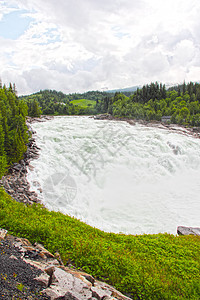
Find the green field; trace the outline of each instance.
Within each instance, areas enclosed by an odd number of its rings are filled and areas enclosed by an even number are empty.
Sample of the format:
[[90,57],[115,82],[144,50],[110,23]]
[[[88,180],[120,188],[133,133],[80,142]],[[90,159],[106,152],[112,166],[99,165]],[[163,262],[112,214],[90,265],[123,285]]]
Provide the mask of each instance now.
[[88,107],[92,107],[91,108],[95,107],[96,103],[96,101],[92,100],[83,99],[79,99],[77,100],[73,100],[69,103],[73,103],[71,104],[76,105],[80,107],[80,108],[84,108],[84,109]]
[[60,254],[64,263],[69,262],[98,278],[103,280],[114,286],[122,292],[128,294],[134,299],[192,299],[196,300],[200,298],[200,236],[176,236],[168,234],[142,235],[137,236],[120,234],[106,233],[83,223],[76,219],[62,214],[58,212],[51,212],[39,205],[26,206],[22,203],[16,202],[0,188],[0,227],[8,230],[11,234],[27,238],[33,243],[36,242],[42,243],[47,249],[53,253],[57,250]]

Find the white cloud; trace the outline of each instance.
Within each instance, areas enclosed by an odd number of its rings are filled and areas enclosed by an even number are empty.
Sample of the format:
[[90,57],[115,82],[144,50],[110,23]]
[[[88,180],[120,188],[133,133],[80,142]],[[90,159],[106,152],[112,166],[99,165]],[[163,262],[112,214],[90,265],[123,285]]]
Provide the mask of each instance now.
[[57,89],[66,92],[84,91],[94,89],[100,89],[104,87],[115,88],[147,83],[156,80],[167,82],[177,82],[185,80],[192,80],[199,81],[198,75],[200,56],[200,35],[199,30],[200,22],[199,17],[200,5],[199,0],[170,0],[166,1],[150,0],[101,0],[76,0],[72,1],[66,0],[13,0],[4,1],[4,5],[0,5],[0,19],[2,6],[8,12],[13,9],[26,10],[27,14],[33,19],[27,31],[15,41],[3,39],[0,31],[0,55],[1,71],[0,75],[3,81],[11,81],[16,83],[19,93],[31,93],[44,88]]

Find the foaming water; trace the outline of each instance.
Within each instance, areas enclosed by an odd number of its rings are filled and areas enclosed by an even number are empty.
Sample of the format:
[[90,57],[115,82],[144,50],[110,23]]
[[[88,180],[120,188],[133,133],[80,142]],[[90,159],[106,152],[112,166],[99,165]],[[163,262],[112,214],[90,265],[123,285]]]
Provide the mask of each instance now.
[[176,234],[177,225],[194,226],[200,226],[199,214],[200,210],[200,140],[169,131],[156,128],[150,128],[139,125],[132,126],[125,122],[107,121],[94,120],[88,117],[55,117],[54,119],[43,123],[36,123],[32,124],[33,129],[37,132],[36,139],[37,144],[41,149],[39,158],[31,162],[34,169],[28,171],[28,177],[32,190],[36,191],[46,207],[52,210],[57,210],[77,218],[89,224],[105,231],[129,233],[134,234],[167,232]]

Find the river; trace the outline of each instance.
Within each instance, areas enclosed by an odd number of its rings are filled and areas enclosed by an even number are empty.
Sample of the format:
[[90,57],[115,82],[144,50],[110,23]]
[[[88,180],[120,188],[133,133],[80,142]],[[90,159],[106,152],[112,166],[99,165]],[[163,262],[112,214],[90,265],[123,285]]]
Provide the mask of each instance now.
[[200,202],[199,198],[200,192],[200,140],[192,137],[161,129],[148,127],[137,124],[133,126],[125,122],[98,120],[88,117],[55,117],[54,119],[41,123],[33,123],[32,127],[36,132],[35,136],[37,144],[41,149],[39,158],[30,162],[33,167],[28,170],[28,180],[31,185],[31,189],[37,192],[41,200],[48,209],[59,211],[79,219],[102,230],[109,232],[136,234],[166,232],[176,234],[177,225],[192,226],[200,226]]

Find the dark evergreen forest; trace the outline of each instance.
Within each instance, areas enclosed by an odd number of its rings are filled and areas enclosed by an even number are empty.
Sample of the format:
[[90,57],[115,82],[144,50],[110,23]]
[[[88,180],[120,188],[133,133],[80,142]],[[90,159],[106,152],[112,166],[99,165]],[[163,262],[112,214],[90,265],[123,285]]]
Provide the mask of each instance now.
[[116,117],[122,117],[139,119],[143,119],[149,121],[154,120],[161,121],[163,116],[168,116],[171,123],[184,124],[182,125],[200,126],[200,84],[189,82],[191,83],[176,86],[166,90],[165,85],[156,83],[152,83],[149,85],[145,85],[142,89],[138,89],[135,93],[128,97],[121,93],[117,93],[112,97],[106,97],[98,104],[97,109],[100,112],[109,113]]
[[23,155],[27,148],[26,143],[27,145],[29,135],[25,120],[28,113],[28,108],[25,102],[17,97],[16,94],[15,87],[10,84],[9,88],[6,88],[6,86],[0,86],[0,179],[8,167],[15,162],[16,162],[23,158]]

